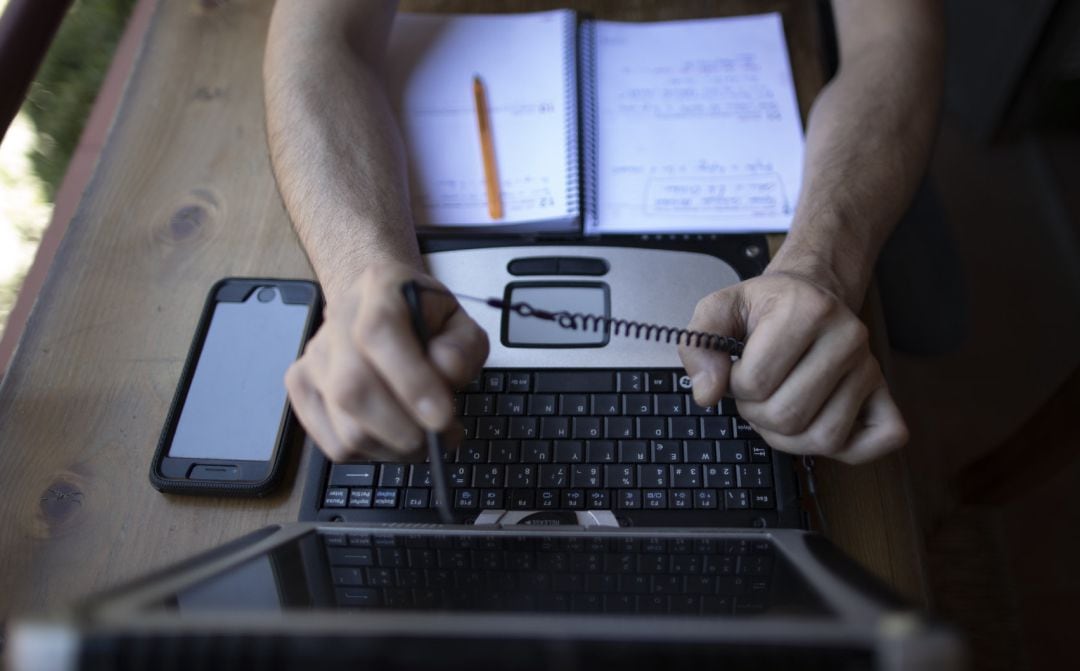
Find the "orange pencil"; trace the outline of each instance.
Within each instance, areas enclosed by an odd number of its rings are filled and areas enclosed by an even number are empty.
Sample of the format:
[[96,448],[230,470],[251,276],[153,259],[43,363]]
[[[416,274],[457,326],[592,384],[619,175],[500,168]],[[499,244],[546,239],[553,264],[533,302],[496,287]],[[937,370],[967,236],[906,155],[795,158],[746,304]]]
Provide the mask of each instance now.
[[503,216],[498,174],[485,89],[480,77],[474,75],[473,82],[473,90],[479,130],[489,213],[492,219],[500,220]]

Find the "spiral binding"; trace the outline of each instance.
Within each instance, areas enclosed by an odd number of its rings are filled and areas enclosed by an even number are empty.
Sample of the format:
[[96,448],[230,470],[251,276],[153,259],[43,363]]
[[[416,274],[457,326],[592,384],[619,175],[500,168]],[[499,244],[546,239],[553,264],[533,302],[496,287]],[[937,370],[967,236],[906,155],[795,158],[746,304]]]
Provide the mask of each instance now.
[[582,189],[584,193],[583,221],[583,229],[587,235],[597,220],[597,119],[595,22],[590,20],[582,22],[579,33],[580,70],[579,97],[581,108],[582,130],[581,135],[583,147],[581,161],[583,174]]
[[566,83],[565,98],[565,118],[564,123],[568,139],[567,148],[567,212],[574,216],[580,213],[580,195],[581,189],[579,165],[580,161],[578,129],[578,102],[577,42],[576,37],[577,18],[573,12],[566,12],[564,18],[564,42],[567,46],[564,55],[564,79]]

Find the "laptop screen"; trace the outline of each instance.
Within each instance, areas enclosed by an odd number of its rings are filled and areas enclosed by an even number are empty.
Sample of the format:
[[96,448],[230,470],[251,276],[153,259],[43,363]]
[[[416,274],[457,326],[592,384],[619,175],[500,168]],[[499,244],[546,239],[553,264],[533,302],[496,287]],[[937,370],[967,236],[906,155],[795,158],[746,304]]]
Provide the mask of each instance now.
[[611,614],[647,616],[725,616],[770,615],[828,616],[832,613],[771,541],[760,537],[731,538],[613,535],[407,534],[311,533],[282,544],[210,579],[185,587],[159,605],[182,614],[229,611],[273,612],[292,609],[352,609],[538,613]]

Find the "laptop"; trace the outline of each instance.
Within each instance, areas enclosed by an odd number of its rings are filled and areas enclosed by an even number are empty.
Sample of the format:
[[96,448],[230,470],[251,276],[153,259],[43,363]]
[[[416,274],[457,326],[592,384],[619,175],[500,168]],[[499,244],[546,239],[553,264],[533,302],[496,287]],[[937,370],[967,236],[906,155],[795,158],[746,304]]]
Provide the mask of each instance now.
[[904,607],[819,535],[797,530],[648,529],[523,526],[519,527],[294,523],[260,530],[192,560],[80,604],[59,618],[17,621],[9,630],[7,658],[12,671],[47,669],[216,668],[528,669],[699,668],[947,669],[961,666],[961,651],[953,634]]
[[[646,236],[517,246],[501,241],[429,242],[424,258],[430,272],[458,295],[528,303],[535,308],[599,316],[603,320],[572,329],[464,299],[461,304],[488,334],[492,351],[480,377],[455,396],[456,413],[465,430],[461,447],[446,463],[454,521],[460,524],[571,524],[589,526],[650,527],[805,528],[793,458],[772,450],[739,414],[731,398],[705,408],[693,403],[690,382],[666,333],[642,324],[681,328],[689,322],[699,298],[760,273],[768,259],[763,236]],[[433,523],[438,521],[429,465],[362,462],[333,464],[313,448],[300,516],[305,521],[365,523]]]

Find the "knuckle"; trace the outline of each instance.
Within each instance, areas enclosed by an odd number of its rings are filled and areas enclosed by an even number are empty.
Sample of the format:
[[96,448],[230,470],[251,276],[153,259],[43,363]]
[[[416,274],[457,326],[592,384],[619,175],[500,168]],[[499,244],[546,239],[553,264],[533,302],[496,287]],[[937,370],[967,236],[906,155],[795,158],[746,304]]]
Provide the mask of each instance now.
[[777,404],[769,410],[768,423],[778,432],[785,435],[796,435],[805,430],[808,423],[806,413],[802,408],[790,403]]
[[837,424],[829,422],[813,428],[807,433],[807,444],[808,450],[815,454],[826,455],[836,455],[843,447],[846,436],[841,435],[841,429]]
[[748,369],[744,368],[736,372],[732,371],[731,382],[732,390],[738,398],[754,402],[763,402],[768,398],[772,390],[766,382],[763,376],[752,368]]

